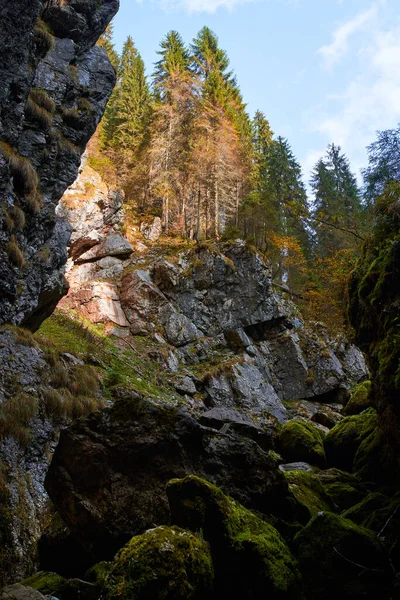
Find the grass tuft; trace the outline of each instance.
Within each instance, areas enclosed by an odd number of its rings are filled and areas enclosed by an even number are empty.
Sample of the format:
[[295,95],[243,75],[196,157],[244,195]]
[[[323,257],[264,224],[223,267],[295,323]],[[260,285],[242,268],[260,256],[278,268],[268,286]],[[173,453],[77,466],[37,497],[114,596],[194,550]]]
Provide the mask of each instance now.
[[54,36],[51,31],[49,27],[43,20],[39,19],[34,29],[34,39],[38,52],[41,57],[45,57],[49,51],[53,49],[55,44]]
[[24,229],[26,222],[25,214],[23,210],[18,206],[14,204],[13,211],[13,219],[15,226],[16,229],[21,231]]
[[25,393],[20,393],[4,401],[0,406],[0,438],[13,437],[19,442],[21,446],[27,446],[30,440],[31,436],[29,428],[30,421],[35,417],[38,411],[38,403],[36,399]]
[[54,114],[56,109],[56,105],[54,101],[50,98],[48,94],[45,90],[37,88],[38,89],[32,89],[29,96],[33,102],[45,110],[49,113]]
[[25,262],[24,256],[18,245],[14,236],[12,236],[7,246],[7,254],[11,263],[16,267],[20,269],[24,268]]
[[44,132],[48,132],[51,128],[53,124],[53,117],[51,113],[41,106],[40,106],[34,101],[30,95],[27,100],[25,108],[25,113],[28,118],[32,121],[38,124]]

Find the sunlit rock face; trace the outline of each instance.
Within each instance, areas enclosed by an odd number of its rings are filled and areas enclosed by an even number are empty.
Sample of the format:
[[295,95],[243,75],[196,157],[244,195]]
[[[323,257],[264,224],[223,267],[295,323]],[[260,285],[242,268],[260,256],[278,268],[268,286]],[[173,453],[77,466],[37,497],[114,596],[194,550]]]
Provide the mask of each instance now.
[[63,268],[67,258],[66,248],[71,231],[70,226],[54,214],[57,204],[65,190],[76,178],[82,154],[102,115],[115,82],[115,74],[104,50],[93,46],[119,8],[119,0],[80,0],[14,0],[0,0],[0,221],[0,323],[11,322],[35,329],[45,317],[49,315],[66,290]]

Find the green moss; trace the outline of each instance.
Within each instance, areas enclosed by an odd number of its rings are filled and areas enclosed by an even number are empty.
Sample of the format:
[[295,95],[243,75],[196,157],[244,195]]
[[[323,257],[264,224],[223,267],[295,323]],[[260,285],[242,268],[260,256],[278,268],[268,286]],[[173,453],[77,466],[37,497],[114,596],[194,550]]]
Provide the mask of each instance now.
[[325,449],[328,465],[341,469],[351,471],[353,467],[354,458],[361,443],[377,426],[378,422],[377,414],[375,410],[371,408],[358,415],[347,417],[342,420],[333,428],[328,433],[324,441]]
[[284,425],[279,437],[279,452],[288,462],[297,461],[302,461],[324,468],[326,465],[326,460],[322,437],[320,432],[312,425],[304,421],[297,420],[293,420]]
[[87,581],[91,582],[95,584],[100,588],[102,588],[113,564],[113,563],[105,561],[97,563],[93,566],[85,573],[84,578]]
[[193,599],[200,600],[210,595],[213,587],[213,566],[207,543],[191,533],[175,527],[166,527],[162,526],[146,532],[142,535],[133,538],[117,555],[106,580],[102,597],[111,600],[118,598],[122,600],[148,600],[186,600]]
[[296,535],[295,540],[296,552],[305,585],[305,596],[316,600],[359,600],[363,599],[374,600],[389,597],[387,593],[391,582],[391,574],[389,562],[382,546],[371,531],[360,527],[351,521],[329,512],[322,512],[311,520],[303,530]]
[[181,480],[171,480],[166,488],[171,510],[172,522],[199,533],[210,543],[215,568],[217,597],[238,597],[244,600],[258,597],[297,598],[301,584],[296,564],[285,542],[276,529],[242,506],[213,485],[195,476],[188,476]]
[[399,303],[400,285],[400,215],[398,210],[400,199],[400,182],[392,181],[385,186],[384,193],[375,201],[375,224],[363,247],[363,254],[358,263],[350,281],[348,311],[349,319],[356,332],[356,342],[368,355],[372,376],[375,401],[380,413],[387,413],[382,419],[382,453],[386,456],[376,475],[389,481],[395,478],[400,482],[400,462],[397,458],[400,454],[400,419],[399,415],[400,381],[400,307]]
[[371,388],[372,386],[371,381],[364,381],[358,385],[352,394],[349,401],[346,405],[344,411],[346,415],[353,415],[358,414],[372,405],[371,392]]
[[351,507],[343,513],[343,517],[350,519],[357,524],[361,525],[367,521],[375,510],[383,508],[387,504],[388,500],[386,496],[377,492],[369,494],[358,503]]
[[68,587],[68,581],[56,573],[41,571],[32,576],[21,581],[21,585],[27,586],[37,590],[44,595],[61,596],[63,595]]
[[341,510],[345,510],[356,503],[362,499],[364,493],[350,484],[337,481],[336,482],[328,483],[323,486],[326,493]]
[[310,519],[321,511],[333,511],[337,508],[334,503],[325,490],[317,476],[309,472],[298,470],[285,472],[285,478],[288,483],[290,492],[296,507],[296,512],[300,522],[307,523]]

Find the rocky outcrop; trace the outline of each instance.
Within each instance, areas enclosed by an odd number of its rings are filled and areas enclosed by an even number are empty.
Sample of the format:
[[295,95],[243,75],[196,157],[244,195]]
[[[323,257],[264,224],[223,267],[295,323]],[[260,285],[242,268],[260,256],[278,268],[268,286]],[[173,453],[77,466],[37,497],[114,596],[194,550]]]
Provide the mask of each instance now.
[[2,83],[0,93],[0,286],[0,322],[22,323],[34,330],[50,314],[66,290],[63,272],[70,229],[68,224],[56,216],[55,208],[66,188],[75,180],[82,152],[100,120],[115,82],[115,75],[104,50],[93,45],[118,9],[119,0],[88,0],[84,3],[80,0],[17,0],[13,2],[1,0],[0,45],[0,67]]

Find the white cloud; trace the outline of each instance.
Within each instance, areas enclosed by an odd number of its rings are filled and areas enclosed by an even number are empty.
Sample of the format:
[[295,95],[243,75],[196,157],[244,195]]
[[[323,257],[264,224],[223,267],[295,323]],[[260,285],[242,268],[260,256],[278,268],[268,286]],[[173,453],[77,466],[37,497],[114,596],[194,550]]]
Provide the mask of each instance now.
[[373,4],[368,10],[359,13],[351,19],[336,29],[333,33],[333,37],[332,42],[328,45],[322,46],[317,52],[323,57],[324,63],[326,68],[330,69],[335,65],[347,54],[349,46],[349,41],[352,35],[367,28],[376,19],[381,2]]
[[394,128],[400,120],[400,24],[385,30],[380,29],[380,25],[376,23],[375,28],[368,33],[368,41],[366,46],[358,50],[359,68],[356,76],[342,93],[328,98],[329,111],[314,118],[311,129],[321,134],[327,144],[333,142],[341,146],[351,160],[353,169],[357,171],[366,165],[366,156],[365,147],[375,139],[375,132],[380,129]]

